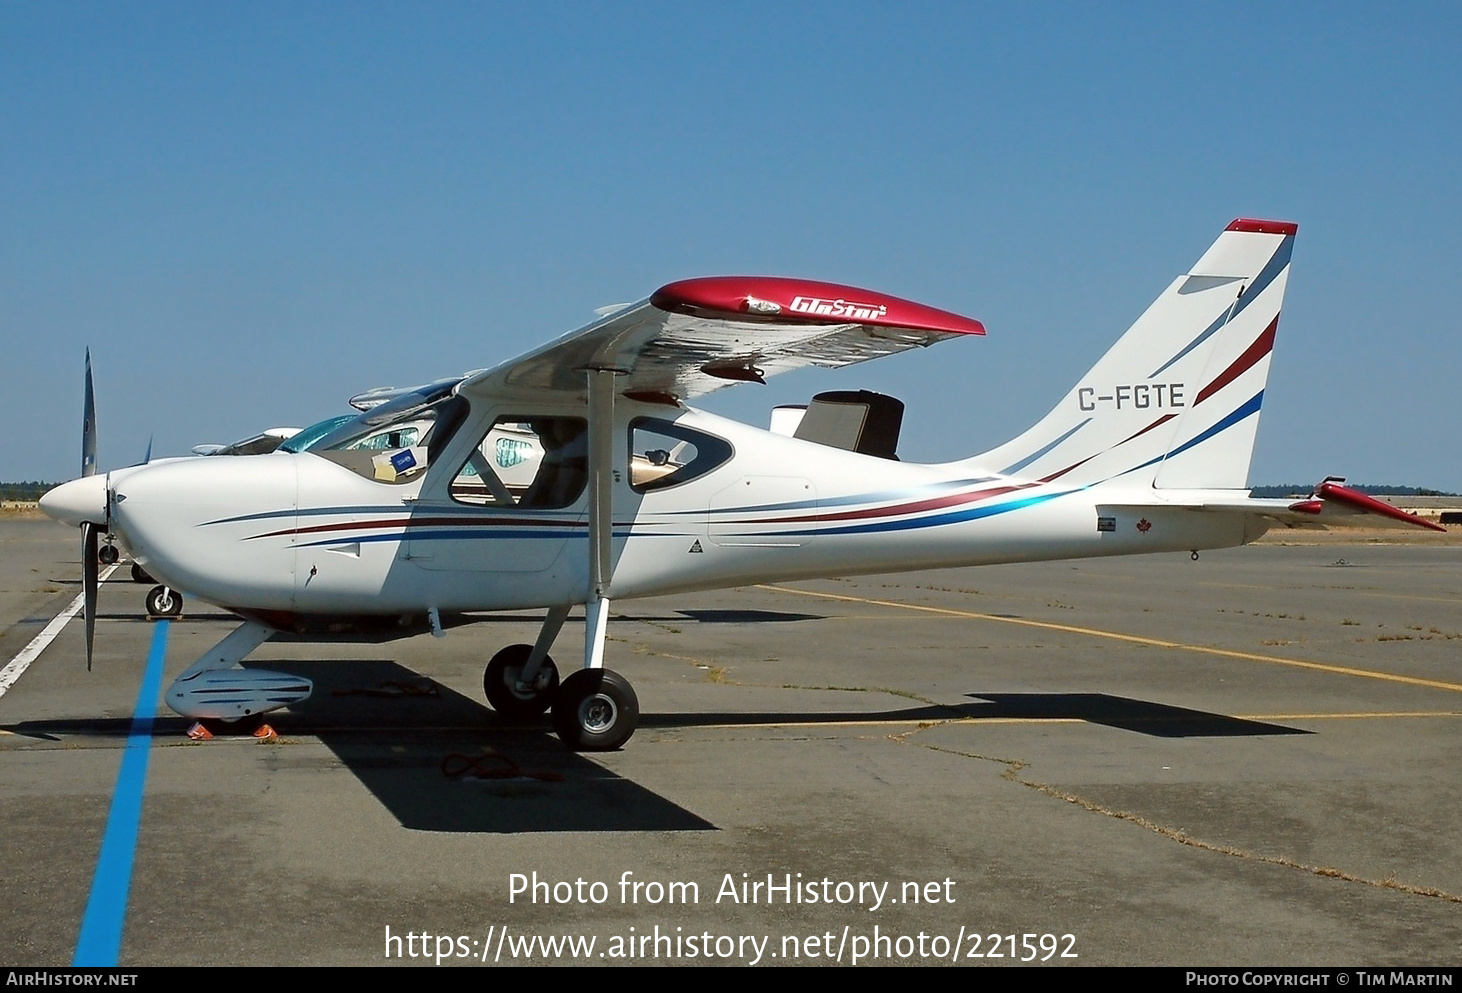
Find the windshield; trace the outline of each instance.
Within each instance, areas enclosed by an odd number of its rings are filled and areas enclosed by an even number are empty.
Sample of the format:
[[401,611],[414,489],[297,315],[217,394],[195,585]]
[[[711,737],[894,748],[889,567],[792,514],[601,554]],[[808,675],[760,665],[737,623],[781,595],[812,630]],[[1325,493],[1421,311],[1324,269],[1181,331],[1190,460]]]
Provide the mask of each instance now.
[[314,451],[367,447],[401,447],[384,440],[372,445],[370,436],[379,436],[386,427],[410,421],[425,413],[438,402],[450,398],[460,378],[439,381],[420,387],[345,420],[308,448]]
[[297,453],[307,450],[314,444],[345,423],[355,419],[356,415],[346,414],[328,418],[303,429],[279,446],[279,450],[288,453]]
[[[461,378],[453,378],[432,383],[404,393],[357,416],[334,419],[306,430],[326,429],[300,450],[323,457],[368,478],[397,485],[420,477],[435,453],[459,424],[467,402],[454,396],[454,391]],[[439,422],[446,426],[438,432]]]

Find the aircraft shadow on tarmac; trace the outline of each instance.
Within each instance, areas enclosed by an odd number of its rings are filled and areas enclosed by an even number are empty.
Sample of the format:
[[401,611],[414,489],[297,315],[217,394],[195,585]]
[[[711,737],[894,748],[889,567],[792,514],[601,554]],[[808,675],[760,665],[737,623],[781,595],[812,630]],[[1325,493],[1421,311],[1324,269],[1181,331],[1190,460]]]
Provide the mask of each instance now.
[[[464,833],[517,833],[579,831],[714,831],[716,826],[661,796],[563,747],[545,720],[539,725],[507,724],[487,707],[391,661],[357,659],[322,662],[291,660],[283,667],[314,682],[312,698],[268,718],[282,737],[316,736],[403,825],[412,830]],[[70,738],[113,738],[120,747],[128,738],[132,724],[130,717],[25,721],[0,728],[20,736],[58,743]],[[155,742],[180,742],[193,721],[177,716],[158,716],[151,727]],[[274,768],[319,767],[319,758],[286,747],[271,754]],[[246,668],[279,668],[277,660]]]
[[680,616],[669,620],[687,619],[706,624],[732,624],[736,623],[749,624],[779,623],[826,619],[823,615],[803,613],[749,609],[686,609],[675,612]]
[[663,797],[563,747],[546,725],[505,724],[492,709],[393,662],[376,660],[314,662],[291,660],[285,668],[315,682],[312,698],[290,708],[275,725],[281,734],[308,734],[319,738],[406,828],[425,831],[501,833],[556,831],[713,831],[715,826]]
[[1158,737],[1227,737],[1312,734],[1306,730],[1106,694],[1009,694],[969,693],[969,698],[988,702],[951,705],[920,705],[883,711],[743,713],[641,714],[640,727],[673,727],[799,724],[941,721],[972,719],[1078,720]]
[[968,697],[989,702],[971,708],[971,716],[980,718],[1074,719],[1163,738],[1202,737],[1230,737],[1313,734],[1306,730],[1130,698],[1097,693],[1045,694],[1011,694],[971,693]]
[[[715,826],[671,801],[564,748],[544,722],[532,726],[506,723],[487,707],[391,661],[359,659],[322,662],[290,660],[286,668],[315,682],[312,698],[270,718],[280,734],[316,736],[405,827],[415,830],[466,833],[518,833],[576,831],[715,831]],[[1306,730],[1106,694],[969,693],[972,702],[952,705],[921,704],[884,711],[715,712],[642,714],[641,727],[667,729],[712,726],[867,723],[998,719],[1077,720],[1164,738],[1311,734]],[[55,742],[71,736],[127,738],[131,719],[26,721],[3,729],[19,735]],[[180,739],[192,722],[179,717],[158,717],[152,727],[156,739]],[[317,758],[280,750],[275,767],[318,766]]]

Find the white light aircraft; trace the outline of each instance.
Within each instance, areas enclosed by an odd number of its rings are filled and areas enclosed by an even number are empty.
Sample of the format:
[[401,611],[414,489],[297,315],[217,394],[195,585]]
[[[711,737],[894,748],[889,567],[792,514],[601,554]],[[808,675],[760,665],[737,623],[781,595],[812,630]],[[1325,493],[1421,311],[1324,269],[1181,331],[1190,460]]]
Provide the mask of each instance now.
[[[442,615],[473,611],[547,609],[536,644],[505,647],[487,665],[483,684],[490,704],[509,718],[532,718],[551,708],[556,733],[573,750],[615,749],[632,736],[640,708],[630,682],[604,666],[606,624],[612,600],[774,581],[1009,562],[1231,547],[1252,541],[1273,526],[1432,525],[1328,479],[1302,501],[1251,499],[1246,479],[1297,229],[1289,222],[1234,220],[1192,268],[1178,277],[1049,414],[1018,438],[987,452],[941,464],[911,464],[893,459],[887,430],[873,448],[800,436],[810,421],[831,422],[813,405],[788,437],[686,407],[685,401],[724,386],[810,365],[836,367],[985,331],[977,321],[879,293],[833,284],[771,277],[715,277],[680,281],[533,351],[469,377],[398,392],[300,450],[255,457],[184,459],[74,480],[46,494],[41,507],[94,542],[99,529],[121,534],[140,563],[166,584],[241,615],[242,624],[178,677],[165,694],[171,708],[197,720],[244,721],[308,697],[309,680],[238,665],[277,630],[336,629],[343,623],[422,621],[440,634]],[[576,604],[587,612],[582,664],[562,680],[548,652]],[[96,594],[94,556],[86,583],[89,661]]]

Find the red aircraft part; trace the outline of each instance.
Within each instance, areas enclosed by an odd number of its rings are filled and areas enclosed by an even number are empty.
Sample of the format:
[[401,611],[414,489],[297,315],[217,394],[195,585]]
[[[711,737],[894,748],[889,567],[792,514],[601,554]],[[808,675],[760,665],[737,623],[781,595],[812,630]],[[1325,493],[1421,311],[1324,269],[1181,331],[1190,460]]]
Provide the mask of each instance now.
[[[1425,520],[1414,514],[1408,513],[1356,490],[1331,482],[1323,482],[1316,489],[1315,496],[1326,500],[1330,500],[1353,507],[1357,509],[1446,533],[1446,528],[1442,525]],[[1297,505],[1291,509],[1304,510],[1308,508]]]
[[781,322],[844,324],[853,323],[952,334],[985,334],[984,325],[975,320],[893,296],[846,285],[791,278],[724,276],[683,280],[665,285],[651,295],[651,303],[662,310],[737,318],[758,317]]

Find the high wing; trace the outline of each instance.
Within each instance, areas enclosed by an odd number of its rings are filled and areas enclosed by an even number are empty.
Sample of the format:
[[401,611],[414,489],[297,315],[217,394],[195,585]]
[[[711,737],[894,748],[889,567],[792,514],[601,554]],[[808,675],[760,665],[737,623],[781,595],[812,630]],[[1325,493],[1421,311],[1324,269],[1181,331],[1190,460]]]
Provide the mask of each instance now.
[[764,382],[764,377],[808,366],[836,368],[961,335],[985,333],[980,322],[885,294],[837,284],[775,277],[706,277],[667,284],[643,301],[625,307],[522,356],[470,377],[458,391],[469,396],[550,391],[583,395],[587,370],[616,372],[616,392],[673,402],[704,394],[739,381]]

